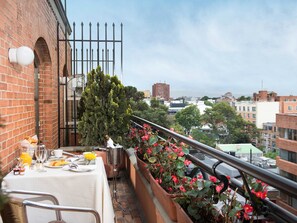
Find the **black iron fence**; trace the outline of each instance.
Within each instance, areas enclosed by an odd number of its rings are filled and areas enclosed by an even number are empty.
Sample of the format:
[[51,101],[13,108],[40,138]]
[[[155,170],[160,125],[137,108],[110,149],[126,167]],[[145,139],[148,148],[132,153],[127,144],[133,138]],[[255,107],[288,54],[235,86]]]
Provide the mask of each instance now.
[[[135,116],[133,116],[132,121],[135,125],[140,126],[145,123],[150,125],[153,129],[157,130],[161,133],[168,136],[176,139],[188,145],[193,149],[203,153],[217,159],[219,161],[214,164],[210,166],[206,164],[201,160],[190,154],[186,156],[190,160],[200,168],[209,174],[218,176],[221,175],[227,175],[216,169],[222,163],[230,165],[238,170],[242,178],[243,182],[240,181],[234,178],[231,178],[231,188],[238,188],[237,192],[244,196],[245,196],[243,186],[248,187],[246,178],[246,174],[256,178],[281,191],[287,194],[292,197],[297,198],[297,183],[278,175],[247,162],[245,162],[235,157],[201,143],[189,138],[169,130],[163,127],[156,124]],[[274,203],[268,199],[264,199],[265,206],[267,216],[273,219],[277,222],[297,222],[297,216],[280,206]]]

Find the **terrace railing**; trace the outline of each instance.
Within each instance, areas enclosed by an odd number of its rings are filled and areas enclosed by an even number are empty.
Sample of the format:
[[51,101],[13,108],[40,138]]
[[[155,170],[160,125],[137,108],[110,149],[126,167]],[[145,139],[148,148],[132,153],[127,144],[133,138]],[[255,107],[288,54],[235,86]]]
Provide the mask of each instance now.
[[[230,186],[233,188],[237,188],[237,192],[244,196],[243,184],[248,188],[247,181],[245,175],[246,174],[256,178],[281,191],[287,194],[292,197],[297,198],[297,183],[278,175],[256,166],[252,164],[241,160],[233,156],[218,150],[182,135],[181,135],[163,127],[151,122],[136,116],[133,116],[131,121],[137,126],[140,127],[143,123],[150,125],[154,130],[158,130],[160,134],[163,134],[176,139],[188,145],[193,149],[203,153],[219,160],[212,166],[207,165],[202,161],[189,153],[186,157],[190,160],[201,169],[207,173],[215,176],[226,175],[216,169],[219,164],[224,163],[236,168],[239,172],[243,180],[243,183],[235,178],[231,178]],[[275,220],[277,222],[297,222],[297,216],[266,198],[263,203],[267,206],[261,210],[265,210],[265,215],[270,218]]]

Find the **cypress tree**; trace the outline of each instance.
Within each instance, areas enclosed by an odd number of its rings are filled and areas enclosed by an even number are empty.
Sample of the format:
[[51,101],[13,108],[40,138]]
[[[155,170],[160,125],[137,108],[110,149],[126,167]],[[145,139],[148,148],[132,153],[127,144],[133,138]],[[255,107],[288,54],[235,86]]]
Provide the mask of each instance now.
[[79,112],[78,130],[81,135],[81,144],[90,146],[103,145],[105,141],[104,135],[108,135],[117,143],[123,143],[123,137],[128,132],[130,125],[130,121],[131,109],[125,94],[125,89],[123,85],[117,77],[117,76],[104,75],[99,65],[98,69],[94,69],[87,75],[87,83],[81,98]]

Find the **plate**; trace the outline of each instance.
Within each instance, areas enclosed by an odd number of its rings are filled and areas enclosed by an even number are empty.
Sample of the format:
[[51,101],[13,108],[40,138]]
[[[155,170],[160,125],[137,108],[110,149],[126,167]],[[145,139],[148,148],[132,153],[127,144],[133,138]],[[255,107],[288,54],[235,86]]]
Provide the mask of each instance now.
[[50,168],[61,168],[70,163],[63,161],[63,163],[62,164],[54,165],[54,164],[62,161],[52,161],[50,162],[44,163],[44,166]]
[[49,161],[58,160],[65,159],[68,157],[64,155],[61,157],[50,156],[48,159]]
[[66,170],[74,172],[88,172],[92,171],[96,169],[96,166],[79,166],[76,168],[71,168],[68,166],[64,166],[63,169]]

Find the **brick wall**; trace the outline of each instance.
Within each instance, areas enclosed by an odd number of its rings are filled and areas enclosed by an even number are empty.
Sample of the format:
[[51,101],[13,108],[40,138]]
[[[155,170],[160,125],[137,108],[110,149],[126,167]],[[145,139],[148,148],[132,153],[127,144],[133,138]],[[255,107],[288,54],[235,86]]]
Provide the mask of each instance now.
[[[16,48],[24,45],[34,49],[38,59],[36,63],[39,69],[40,78],[38,82],[39,86],[39,98],[40,138],[49,149],[57,148],[58,144],[58,88],[57,65],[57,23],[56,18],[51,8],[46,0],[1,0],[0,3],[0,114],[4,121],[5,127],[0,129],[0,154],[3,172],[8,172],[15,163],[15,159],[20,155],[19,142],[27,136],[31,136],[35,134],[35,121],[34,92],[35,88],[34,81],[34,63],[23,67],[19,65],[10,63],[8,59],[8,48]],[[65,54],[64,47],[60,45],[60,67],[59,74],[63,77],[63,68],[65,64]],[[61,104],[63,101],[63,89],[61,86]],[[60,29],[60,36],[64,35]],[[63,113],[60,117],[63,118]]]

